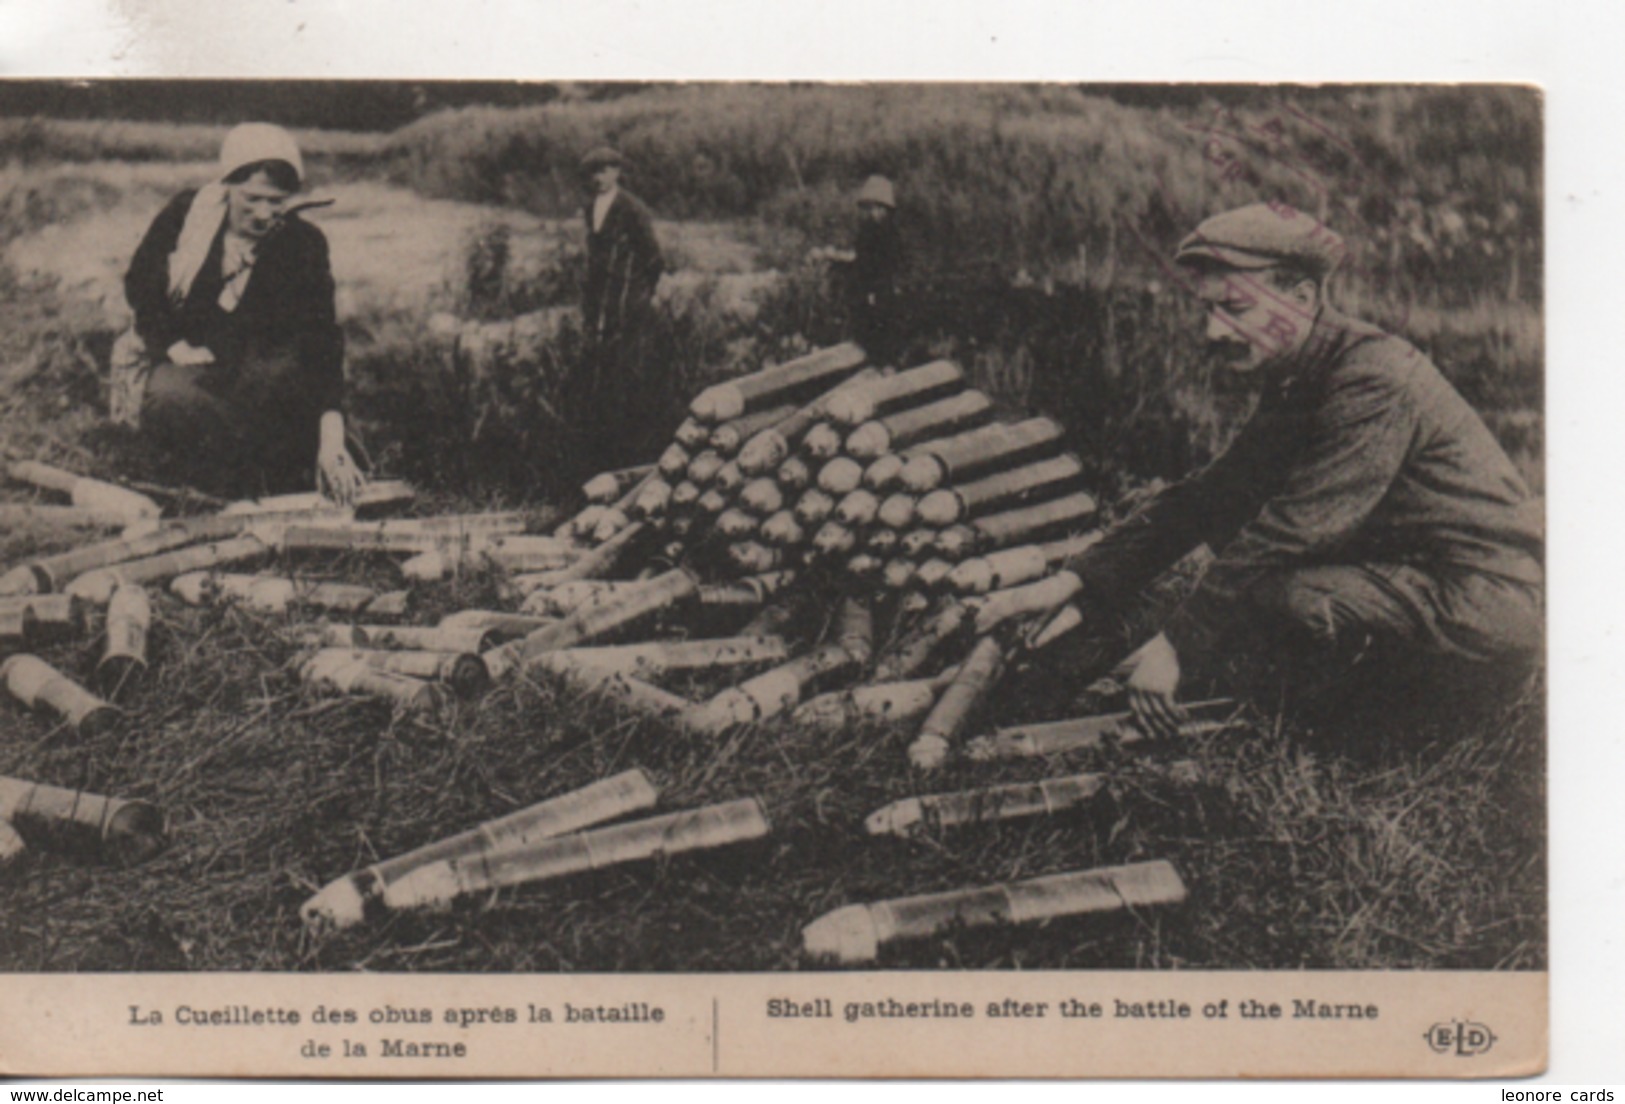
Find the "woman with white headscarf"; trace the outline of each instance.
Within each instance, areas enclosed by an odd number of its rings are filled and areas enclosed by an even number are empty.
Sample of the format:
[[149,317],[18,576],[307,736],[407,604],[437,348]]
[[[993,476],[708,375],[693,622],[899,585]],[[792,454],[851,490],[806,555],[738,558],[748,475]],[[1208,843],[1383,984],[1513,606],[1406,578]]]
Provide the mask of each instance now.
[[252,123],[236,127],[224,141],[217,180],[175,197],[155,219],[133,257],[124,285],[136,324],[114,349],[110,409],[112,418],[187,456],[199,470],[230,481],[238,494],[309,489],[313,464],[317,481],[343,502],[352,498],[364,481],[346,446],[343,413],[343,338],[337,323],[327,243],[322,231],[299,218],[295,197],[304,184],[304,164],[292,136],[275,125]]

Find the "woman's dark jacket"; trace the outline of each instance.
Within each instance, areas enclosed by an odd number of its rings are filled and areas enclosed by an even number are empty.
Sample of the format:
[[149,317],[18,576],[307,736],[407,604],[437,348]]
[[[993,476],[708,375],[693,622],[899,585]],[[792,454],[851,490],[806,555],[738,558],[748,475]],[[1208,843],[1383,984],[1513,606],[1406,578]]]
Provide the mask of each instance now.
[[177,243],[195,193],[187,190],[174,198],[154,220],[135,253],[125,279],[126,296],[135,314],[135,325],[152,358],[161,361],[177,339],[210,349],[222,373],[254,372],[256,363],[295,363],[297,367],[288,385],[300,393],[287,395],[283,409],[321,410],[339,409],[343,393],[343,337],[336,320],[333,281],[326,238],[320,230],[293,214],[259,243],[253,272],[236,310],[228,313],[219,307],[224,220],[183,304],[170,302],[168,260]]

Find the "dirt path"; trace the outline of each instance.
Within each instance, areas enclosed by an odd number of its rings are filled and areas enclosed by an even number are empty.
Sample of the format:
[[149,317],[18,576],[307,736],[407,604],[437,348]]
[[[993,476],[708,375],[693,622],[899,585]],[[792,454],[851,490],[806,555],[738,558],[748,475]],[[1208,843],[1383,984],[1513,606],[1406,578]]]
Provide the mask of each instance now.
[[[380,181],[350,181],[317,188],[315,194],[336,199],[335,206],[308,214],[329,236],[341,318],[373,311],[419,312],[450,300],[468,240],[483,229],[498,224],[508,227],[514,267],[520,277],[547,263],[563,244],[580,239],[577,220],[548,220],[510,209],[428,198]],[[10,181],[11,189],[28,189],[39,195],[65,197],[69,216],[15,240],[7,250],[9,262],[21,277],[54,277],[63,292],[78,300],[101,305],[114,329],[121,327],[126,314],[121,281],[126,264],[154,214],[171,194],[209,178],[208,164],[140,165],[105,163],[38,169]],[[688,273],[711,275],[748,274],[756,267],[754,251],[740,240],[736,228],[725,224],[661,222],[656,229],[675,263]]]

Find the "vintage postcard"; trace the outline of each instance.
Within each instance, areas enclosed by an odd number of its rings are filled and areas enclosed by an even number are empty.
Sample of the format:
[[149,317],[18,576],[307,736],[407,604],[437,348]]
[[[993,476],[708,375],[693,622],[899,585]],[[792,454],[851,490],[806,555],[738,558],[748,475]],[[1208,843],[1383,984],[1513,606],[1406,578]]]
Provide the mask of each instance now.
[[156,1077],[1510,1077],[1547,1063],[1544,103],[1521,85],[1349,85],[96,80],[0,82],[0,664],[0,1074]]

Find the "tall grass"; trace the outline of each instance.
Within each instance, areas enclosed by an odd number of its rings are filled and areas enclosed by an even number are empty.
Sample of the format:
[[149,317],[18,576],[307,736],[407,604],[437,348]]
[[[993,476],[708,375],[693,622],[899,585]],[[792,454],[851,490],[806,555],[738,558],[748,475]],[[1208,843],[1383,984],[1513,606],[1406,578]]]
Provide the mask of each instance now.
[[1399,296],[1435,301],[1489,286],[1499,294],[1539,295],[1539,98],[1532,90],[1423,88],[1326,92],[1264,87],[1194,103],[1136,107],[1081,88],[1060,86],[916,85],[828,86],[698,85],[591,103],[559,103],[523,109],[468,108],[431,115],[394,133],[386,150],[396,177],[426,192],[561,214],[579,203],[579,158],[592,146],[612,141],[634,162],[633,187],[669,218],[753,217],[816,239],[846,221],[852,187],[871,171],[896,178],[923,269],[939,274],[991,262],[1007,273],[1047,274],[1081,265],[1091,278],[1105,279],[1119,267],[1154,270],[1133,239],[1137,232],[1164,249],[1208,213],[1265,197],[1284,198],[1349,233],[1358,277]]

